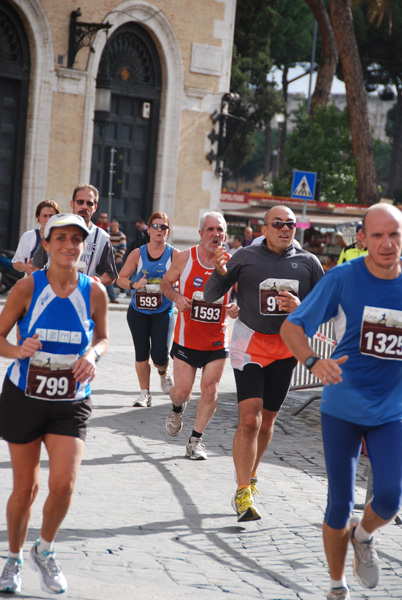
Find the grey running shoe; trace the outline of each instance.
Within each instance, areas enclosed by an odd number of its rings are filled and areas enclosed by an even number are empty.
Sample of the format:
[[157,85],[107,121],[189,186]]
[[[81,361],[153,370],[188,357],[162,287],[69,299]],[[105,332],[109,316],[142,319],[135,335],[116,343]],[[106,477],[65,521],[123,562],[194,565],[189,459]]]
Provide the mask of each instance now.
[[360,519],[357,517],[352,517],[349,522],[350,528],[350,538],[354,551],[353,568],[353,572],[360,585],[366,588],[373,588],[378,585],[380,578],[380,565],[377,553],[374,547],[374,539],[372,538],[368,541],[360,543],[354,538],[355,529]]
[[151,407],[152,403],[152,401],[150,393],[142,391],[138,397],[133,403],[133,407]]
[[22,561],[19,559],[10,558],[9,556],[3,570],[2,574],[0,578],[0,592],[17,593],[21,593],[22,577]]
[[350,600],[349,588],[345,587],[341,587],[339,588],[332,588],[328,594],[327,596],[327,600]]
[[160,375],[161,390],[166,394],[168,394],[170,389],[173,385],[173,381],[168,368],[165,373],[162,375]]
[[183,428],[184,424],[183,420],[183,416],[186,404],[185,402],[181,408],[182,410],[178,413],[174,412],[172,407],[170,410],[165,423],[168,434],[172,436],[178,436],[181,432]]
[[232,502],[232,506],[237,515],[239,522],[246,521],[259,520],[261,517],[254,503],[253,496],[249,488],[245,488],[236,491],[233,497]]
[[40,573],[41,589],[49,593],[58,594],[67,591],[67,583],[60,565],[56,560],[54,551],[50,552],[37,553],[37,547],[39,540],[33,546],[28,556],[28,560],[31,567]]
[[208,458],[205,446],[202,442],[202,438],[191,437],[186,447],[186,457],[187,457],[193,460],[205,460]]

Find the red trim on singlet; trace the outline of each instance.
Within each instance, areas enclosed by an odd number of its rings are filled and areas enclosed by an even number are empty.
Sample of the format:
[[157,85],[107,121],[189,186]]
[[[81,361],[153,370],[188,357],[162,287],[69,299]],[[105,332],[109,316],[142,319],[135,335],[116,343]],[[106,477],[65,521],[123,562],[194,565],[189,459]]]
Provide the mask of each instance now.
[[[222,310],[222,317],[219,323],[202,323],[191,320],[191,309],[184,312],[178,312],[175,329],[174,340],[179,345],[197,350],[207,351],[218,350],[228,348],[229,338],[226,311]],[[189,258],[179,280],[179,293],[189,299],[192,299],[193,293],[203,291],[206,282],[213,273],[214,268],[206,267],[201,264],[198,258],[197,247],[191,247],[189,254]],[[224,296],[223,305],[228,305],[231,291],[230,289]]]

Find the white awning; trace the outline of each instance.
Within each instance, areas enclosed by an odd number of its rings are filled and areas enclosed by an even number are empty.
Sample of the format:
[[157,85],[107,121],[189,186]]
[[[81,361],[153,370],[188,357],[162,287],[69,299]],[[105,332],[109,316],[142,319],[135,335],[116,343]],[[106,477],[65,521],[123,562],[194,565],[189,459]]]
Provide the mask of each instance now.
[[[361,221],[361,217],[353,215],[326,214],[314,212],[309,213],[308,210],[306,216],[309,220],[311,226],[318,227],[339,227],[349,224],[353,224]],[[242,217],[246,219],[259,219],[263,220],[268,208],[262,207],[247,207],[242,209],[228,209],[222,208],[225,217],[227,218],[231,216],[236,217]],[[302,218],[302,211],[292,210],[298,220]]]

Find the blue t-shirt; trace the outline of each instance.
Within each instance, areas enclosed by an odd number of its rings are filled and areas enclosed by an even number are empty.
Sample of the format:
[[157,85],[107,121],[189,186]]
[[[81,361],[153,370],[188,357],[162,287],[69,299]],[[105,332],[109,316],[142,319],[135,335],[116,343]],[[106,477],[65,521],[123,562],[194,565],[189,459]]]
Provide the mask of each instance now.
[[164,275],[170,267],[172,260],[173,247],[167,244],[163,253],[158,259],[151,259],[148,253],[147,244],[140,247],[140,257],[137,268],[135,281],[139,281],[144,275],[147,280],[147,291],[138,290],[134,290],[131,301],[131,307],[145,314],[150,315],[163,312],[167,310],[173,311],[173,302],[161,293],[160,288],[160,284]]
[[[42,344],[42,349],[36,352],[32,359],[15,360],[6,373],[12,382],[29,396],[47,400],[77,400],[87,397],[90,393],[90,387],[88,382],[77,384],[69,372],[79,356],[83,354],[91,342],[94,323],[90,316],[90,299],[91,281],[89,277],[80,273],[77,288],[66,298],[61,298],[56,295],[48,281],[46,270],[33,272],[34,290],[28,313],[18,321],[20,339],[19,346],[27,338],[37,333]],[[73,382],[73,390],[68,390]]]
[[316,332],[320,324],[334,318],[334,326],[337,343],[332,359],[347,355],[349,359],[341,365],[343,381],[335,385],[325,386],[322,395],[321,412],[364,426],[378,425],[402,418],[402,275],[390,280],[377,278],[368,270],[362,257],[331,269],[317,284],[296,310],[288,317],[289,321],[303,328],[307,336],[312,337]]

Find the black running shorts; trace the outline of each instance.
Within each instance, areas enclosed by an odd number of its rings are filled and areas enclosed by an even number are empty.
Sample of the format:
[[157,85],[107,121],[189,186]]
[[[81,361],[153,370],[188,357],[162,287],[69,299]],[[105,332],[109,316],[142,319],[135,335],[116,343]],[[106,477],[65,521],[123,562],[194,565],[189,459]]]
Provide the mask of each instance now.
[[75,437],[85,441],[89,418],[92,411],[92,404],[89,396],[83,400],[69,401],[48,401],[26,396],[24,392],[10,381],[6,375],[0,400],[0,435],[7,441],[11,443],[26,444],[42,437],[46,434],[54,434]]
[[171,352],[171,358],[177,358],[196,368],[203,368],[208,363],[216,360],[228,358],[229,350],[221,349],[210,351],[203,351],[187,348],[180,345],[173,341]]
[[290,384],[293,370],[297,363],[294,357],[277,360],[265,367],[255,364],[247,364],[242,371],[234,369],[237,391],[238,402],[251,398],[262,398],[263,402],[263,408],[275,412],[279,411],[282,404],[286,397]]

